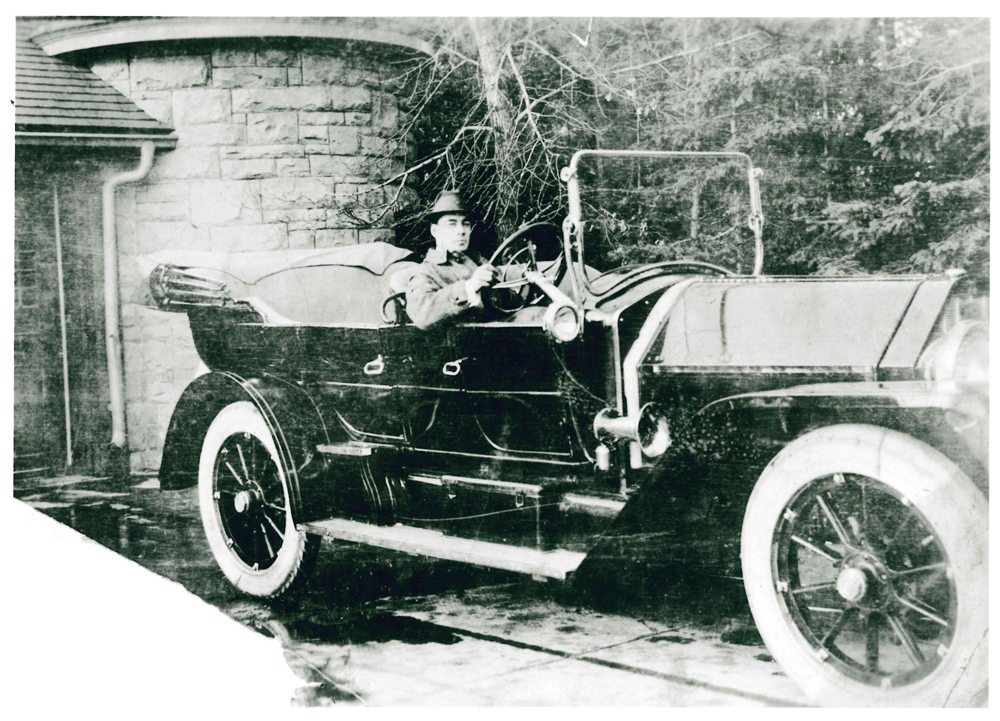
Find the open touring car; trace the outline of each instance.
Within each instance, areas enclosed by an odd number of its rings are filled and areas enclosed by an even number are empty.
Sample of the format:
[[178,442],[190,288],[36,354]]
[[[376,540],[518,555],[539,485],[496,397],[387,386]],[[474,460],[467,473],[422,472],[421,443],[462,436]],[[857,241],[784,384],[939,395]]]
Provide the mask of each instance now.
[[151,288],[160,308],[186,312],[205,371],[185,389],[169,425],[160,473],[162,488],[198,485],[202,517],[213,553],[225,575],[245,593],[267,598],[290,591],[308,572],[321,536],[562,580],[623,563],[647,564],[650,549],[681,572],[690,567],[742,578],[756,624],[775,659],[814,699],[835,704],[963,704],[982,697],[986,685],[988,330],[984,320],[966,317],[961,271],[936,276],[778,277],[764,275],[758,173],[742,154],[707,154],[739,167],[748,195],[754,257],[752,272],[741,276],[710,262],[673,260],[598,270],[587,262],[581,175],[585,162],[675,159],[681,153],[580,151],[564,172],[570,210],[563,225],[528,225],[504,241],[493,258],[504,275],[492,317],[423,331],[408,322],[401,290],[418,257],[382,242],[339,249],[236,254],[162,253],[152,259]]

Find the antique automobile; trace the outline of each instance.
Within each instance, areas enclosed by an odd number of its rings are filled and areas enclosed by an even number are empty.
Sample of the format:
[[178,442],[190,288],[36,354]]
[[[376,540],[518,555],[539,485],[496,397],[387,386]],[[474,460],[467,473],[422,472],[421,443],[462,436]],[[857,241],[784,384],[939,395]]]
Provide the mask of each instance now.
[[756,625],[776,661],[819,704],[969,704],[986,696],[988,521],[988,325],[974,316],[962,270],[931,276],[788,277],[763,274],[762,212],[757,168],[739,153],[700,154],[736,165],[749,200],[740,222],[753,254],[752,272],[741,274],[702,260],[669,260],[600,270],[589,263],[584,235],[592,229],[581,194],[582,164],[614,159],[671,160],[694,153],[580,150],[563,172],[569,212],[562,226],[531,223],[504,240],[492,257],[503,277],[491,300],[495,312],[477,320],[420,330],[407,320],[402,288],[419,257],[384,242],[335,249],[233,254],[166,252],[150,258],[152,292],[160,308],[186,312],[203,368],[182,394],[169,425],[160,472],[162,488],[197,486],[203,522],[213,554],[227,578],[246,594],[271,598],[293,590],[309,572],[322,537],[559,580],[609,575],[630,563],[639,579],[667,568],[674,584],[703,573],[742,580]]

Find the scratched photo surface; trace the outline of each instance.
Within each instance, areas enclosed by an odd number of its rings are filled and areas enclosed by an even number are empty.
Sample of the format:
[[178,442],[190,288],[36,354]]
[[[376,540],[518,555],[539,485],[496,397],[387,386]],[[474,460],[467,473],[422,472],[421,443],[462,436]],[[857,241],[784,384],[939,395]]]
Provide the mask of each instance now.
[[18,603],[46,629],[17,638],[23,708],[46,709],[43,646],[59,643],[80,674],[68,697],[116,706],[126,697],[242,709],[300,706],[987,706],[988,701],[989,29],[988,18],[118,17],[19,16],[15,22],[13,499],[23,545]]

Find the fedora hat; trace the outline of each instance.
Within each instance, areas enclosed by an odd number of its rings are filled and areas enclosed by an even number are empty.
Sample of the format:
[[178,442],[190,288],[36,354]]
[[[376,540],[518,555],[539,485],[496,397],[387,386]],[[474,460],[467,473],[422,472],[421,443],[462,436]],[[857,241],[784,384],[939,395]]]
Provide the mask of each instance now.
[[462,197],[458,191],[454,190],[444,190],[439,193],[432,206],[426,215],[428,222],[433,223],[437,221],[441,216],[451,214],[470,216],[474,215],[467,208]]

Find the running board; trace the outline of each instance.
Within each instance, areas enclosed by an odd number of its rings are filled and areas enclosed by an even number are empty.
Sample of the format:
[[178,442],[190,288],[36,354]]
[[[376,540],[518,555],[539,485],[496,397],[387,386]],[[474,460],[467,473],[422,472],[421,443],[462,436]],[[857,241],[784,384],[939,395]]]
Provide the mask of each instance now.
[[367,457],[382,449],[394,449],[396,447],[388,444],[358,441],[349,441],[341,443],[317,445],[316,450],[320,453],[325,455]]
[[483,541],[447,536],[438,531],[401,525],[381,526],[341,519],[330,519],[300,525],[299,530],[346,541],[384,548],[411,554],[563,580],[579,566],[586,554],[562,549],[546,551]]

